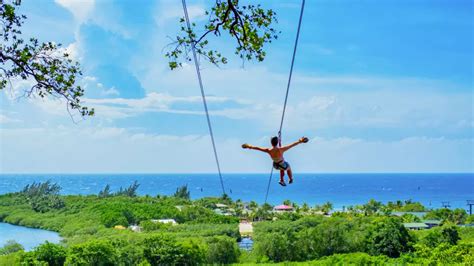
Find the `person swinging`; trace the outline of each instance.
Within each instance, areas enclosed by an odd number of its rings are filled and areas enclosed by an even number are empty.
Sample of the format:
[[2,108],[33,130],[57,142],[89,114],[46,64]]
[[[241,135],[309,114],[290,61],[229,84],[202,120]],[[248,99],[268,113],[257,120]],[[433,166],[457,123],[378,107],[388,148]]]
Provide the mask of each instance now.
[[273,161],[273,166],[275,169],[280,171],[280,179],[279,184],[282,186],[287,186],[284,180],[285,170],[288,174],[289,184],[293,184],[293,176],[291,167],[289,163],[284,159],[283,154],[288,150],[302,143],[308,143],[308,137],[302,137],[297,141],[288,145],[281,146],[280,139],[276,136],[271,138],[271,142],[272,148],[264,148],[250,145],[246,143],[242,145],[242,148],[247,149],[251,149],[261,151],[269,154]]

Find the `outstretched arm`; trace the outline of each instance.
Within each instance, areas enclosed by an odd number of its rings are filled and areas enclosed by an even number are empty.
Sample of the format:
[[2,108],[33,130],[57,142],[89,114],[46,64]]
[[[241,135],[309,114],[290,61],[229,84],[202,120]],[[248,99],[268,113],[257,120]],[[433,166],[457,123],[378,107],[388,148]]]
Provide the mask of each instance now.
[[281,148],[283,152],[284,152],[298,145],[299,144],[303,143],[307,143],[308,142],[308,138],[304,137],[301,138],[297,141],[288,145],[286,145]]
[[248,145],[250,144],[244,144],[243,143],[242,148],[247,149],[251,149],[261,151],[267,153],[269,152],[269,149],[268,148],[264,148],[256,146]]

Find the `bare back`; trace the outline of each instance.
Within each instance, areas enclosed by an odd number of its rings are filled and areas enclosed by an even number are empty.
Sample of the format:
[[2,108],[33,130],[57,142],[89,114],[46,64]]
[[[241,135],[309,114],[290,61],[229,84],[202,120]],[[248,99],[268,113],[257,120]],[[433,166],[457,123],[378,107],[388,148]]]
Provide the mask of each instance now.
[[273,147],[268,149],[268,153],[274,162],[280,162],[284,160],[283,157],[284,150],[282,148],[278,147]]
[[248,144],[244,144],[243,143],[242,148],[247,149],[252,149],[267,153],[269,154],[273,161],[273,162],[278,163],[284,161],[283,154],[288,150],[297,145],[301,143],[305,143],[309,140],[308,139],[304,137],[299,140],[290,144],[281,147],[275,146],[274,146],[270,148],[266,148],[255,146],[253,146]]

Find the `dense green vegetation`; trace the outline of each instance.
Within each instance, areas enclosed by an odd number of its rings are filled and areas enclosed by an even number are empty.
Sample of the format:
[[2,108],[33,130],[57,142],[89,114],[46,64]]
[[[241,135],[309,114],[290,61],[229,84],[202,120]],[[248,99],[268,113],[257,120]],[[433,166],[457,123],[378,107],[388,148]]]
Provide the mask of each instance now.
[[[428,230],[408,231],[402,223],[415,219],[408,214],[398,217],[390,213],[397,211],[427,211],[421,204],[409,201],[384,204],[373,200],[364,205],[347,207],[344,212],[331,212],[332,204],[326,203],[312,208],[306,204],[300,206],[289,201],[284,202],[295,207],[295,212],[279,214],[272,212],[272,206],[265,204],[260,206],[254,202],[246,204],[239,200],[233,201],[225,195],[218,198],[204,198],[192,201],[186,186],[177,189],[173,196],[136,196],[136,190],[139,185],[135,183],[114,193],[108,185],[97,195],[59,195],[60,187],[51,183],[41,183],[28,186],[18,193],[0,195],[0,221],[32,227],[58,231],[64,239],[61,244],[46,243],[26,253],[18,243],[10,242],[0,249],[0,265],[166,265],[170,264],[189,265],[212,263],[222,264],[243,263],[252,264],[257,263],[302,262],[315,265],[332,265],[344,262],[359,264],[459,264],[473,265],[474,260],[474,228],[457,226],[473,220],[462,210],[443,209],[428,211],[423,218],[438,219],[443,224]],[[255,244],[252,251],[239,250],[237,243],[241,237],[238,230],[239,219],[255,220],[253,238]],[[157,222],[157,219],[174,219],[178,224]],[[140,231],[136,232],[126,227],[138,224]],[[215,211],[216,207],[223,208],[220,212]]]

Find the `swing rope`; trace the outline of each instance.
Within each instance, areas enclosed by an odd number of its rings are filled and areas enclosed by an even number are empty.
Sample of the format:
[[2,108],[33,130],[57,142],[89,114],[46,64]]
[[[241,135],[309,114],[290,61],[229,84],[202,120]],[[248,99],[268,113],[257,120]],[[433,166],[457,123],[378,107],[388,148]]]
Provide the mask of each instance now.
[[206,115],[208,127],[212,143],[215,159],[220,180],[221,187],[224,195],[226,194],[219,161],[218,155],[214,138],[211,122],[208,109],[202,80],[196,53],[195,48],[195,42],[191,34],[191,26],[187,8],[186,0],[182,0],[182,3],[186,21],[189,36],[191,40],[191,46],[197,75],[201,92],[202,99]]
[[[292,58],[289,75],[284,103],[283,108],[280,125],[278,133],[279,145],[281,148],[281,134],[283,126],[288,98],[291,82],[294,64],[300,32],[305,4],[305,0],[302,0],[301,8],[298,25],[296,37],[294,45],[293,53]],[[267,203],[268,196],[271,182],[274,170],[272,166],[271,171],[269,177],[265,198],[265,203]]]

